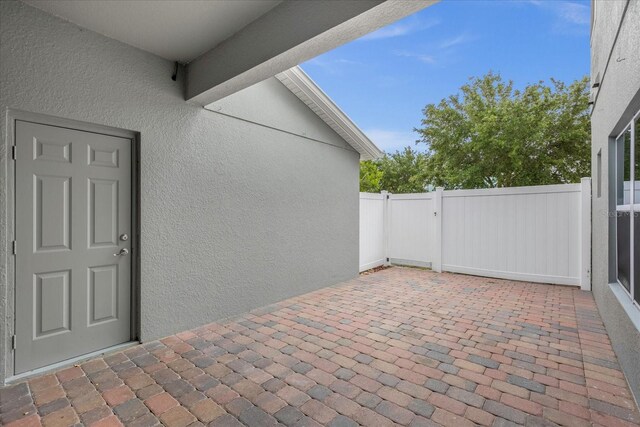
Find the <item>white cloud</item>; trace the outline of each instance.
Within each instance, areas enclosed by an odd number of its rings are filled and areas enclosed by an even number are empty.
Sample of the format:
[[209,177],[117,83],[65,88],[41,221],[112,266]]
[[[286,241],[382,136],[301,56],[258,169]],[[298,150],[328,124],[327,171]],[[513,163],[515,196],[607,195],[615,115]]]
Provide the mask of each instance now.
[[320,57],[316,57],[306,62],[304,66],[310,65],[311,66],[315,66],[322,69],[326,72],[330,74],[341,74],[346,68],[363,65],[361,63],[356,61],[345,59],[328,59]]
[[403,36],[419,31],[430,28],[438,24],[439,22],[435,20],[424,22],[416,20],[413,21],[394,24],[387,26],[366,35],[357,40],[366,41],[385,39]]
[[558,7],[558,12],[562,19],[570,23],[580,25],[586,25],[590,24],[590,10],[589,6],[582,4],[572,3],[566,2],[562,2]]
[[471,36],[466,33],[464,33],[449,39],[444,40],[437,46],[441,49],[448,49],[455,46],[466,43],[473,40]]
[[556,20],[552,30],[561,33],[572,33],[579,29],[579,33],[587,30],[590,23],[590,6],[587,4],[568,1],[550,1],[530,0],[529,3],[535,6],[549,11],[555,16]]
[[435,58],[431,55],[407,51],[395,51],[394,53],[396,56],[412,58],[418,59],[420,61],[424,63],[431,64],[435,64],[436,62]]
[[465,32],[453,37],[446,39],[434,43],[428,48],[429,52],[419,51],[401,50],[392,52],[397,56],[417,59],[422,63],[433,65],[437,64],[442,65],[443,62],[451,62],[451,59],[455,54],[456,47],[477,39],[478,38]]
[[410,146],[415,149],[419,149],[420,151],[424,151],[420,146],[416,147],[414,142],[419,139],[418,135],[413,132],[400,131],[376,128],[372,128],[363,131],[380,149],[388,153],[392,153],[398,150],[402,150],[405,146]]

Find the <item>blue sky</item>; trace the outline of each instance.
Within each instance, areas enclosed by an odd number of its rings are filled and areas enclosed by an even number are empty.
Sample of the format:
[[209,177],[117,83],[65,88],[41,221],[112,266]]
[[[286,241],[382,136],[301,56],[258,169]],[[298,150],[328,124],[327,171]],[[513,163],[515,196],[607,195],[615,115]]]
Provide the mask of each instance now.
[[520,1],[444,0],[413,15],[304,63],[302,67],[381,149],[391,152],[413,144],[418,137],[412,129],[419,126],[425,104],[436,103],[455,92],[473,76],[481,76],[490,70],[500,73],[504,79],[513,80],[516,87],[523,87],[530,83],[553,78],[568,82],[589,74],[589,60],[590,0],[536,0]]

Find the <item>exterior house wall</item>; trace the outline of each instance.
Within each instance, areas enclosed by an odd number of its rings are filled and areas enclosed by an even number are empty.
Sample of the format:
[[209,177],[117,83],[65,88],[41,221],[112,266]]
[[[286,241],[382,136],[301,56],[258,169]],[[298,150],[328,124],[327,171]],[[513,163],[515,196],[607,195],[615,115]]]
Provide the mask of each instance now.
[[[84,29],[19,2],[0,2],[0,109],[5,116],[7,107],[140,132],[140,230],[141,234],[140,339],[148,341],[352,278],[358,274],[358,175],[359,155],[276,79],[270,79],[240,95],[222,101],[224,111],[216,112],[185,102],[181,70],[177,83],[171,80],[174,63]],[[13,328],[13,289],[7,285],[7,202],[7,128],[4,116],[0,125],[3,142],[0,146],[0,281],[1,355],[5,354]],[[10,365],[5,359],[0,370],[0,381]]]
[[615,257],[613,225],[615,208],[610,193],[613,182],[609,178],[611,162],[610,150],[613,140],[623,129],[640,107],[640,23],[640,1],[607,1],[597,0],[592,3],[593,9],[591,72],[592,84],[599,81],[600,87],[594,90],[594,103],[592,115],[592,174],[593,178],[592,219],[592,289],[615,351],[637,401],[640,401],[640,332],[633,324],[609,285],[615,278]]

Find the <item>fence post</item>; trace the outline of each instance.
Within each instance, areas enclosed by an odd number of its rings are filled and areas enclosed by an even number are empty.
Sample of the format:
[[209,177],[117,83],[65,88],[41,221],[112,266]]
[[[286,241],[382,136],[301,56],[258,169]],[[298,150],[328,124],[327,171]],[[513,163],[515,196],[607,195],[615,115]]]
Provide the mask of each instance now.
[[585,177],[581,179],[581,198],[580,207],[581,229],[580,235],[581,249],[580,255],[581,257],[580,263],[581,267],[580,274],[580,286],[582,290],[591,291],[591,178]]
[[437,187],[435,191],[434,206],[435,235],[433,264],[432,262],[432,269],[437,272],[442,272],[442,226],[443,216],[442,212],[443,200],[442,202],[443,194],[443,187]]
[[389,249],[390,239],[390,232],[389,209],[389,199],[390,193],[384,189],[381,193],[383,197],[383,229],[384,265],[386,266],[390,265]]

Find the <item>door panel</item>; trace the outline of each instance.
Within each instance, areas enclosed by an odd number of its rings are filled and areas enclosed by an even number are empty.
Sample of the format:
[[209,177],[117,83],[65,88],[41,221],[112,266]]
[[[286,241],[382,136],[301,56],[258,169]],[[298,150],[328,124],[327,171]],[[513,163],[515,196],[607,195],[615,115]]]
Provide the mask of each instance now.
[[55,250],[70,250],[70,221],[71,217],[70,213],[71,207],[70,195],[71,177],[34,175],[35,193],[35,216],[36,252],[43,252]]
[[109,246],[117,245],[118,235],[118,181],[114,180],[102,180],[90,179],[89,186],[90,190],[89,211],[89,228],[91,232],[90,247]]
[[131,141],[124,138],[20,121],[16,121],[16,172],[16,328],[15,375],[131,340],[131,255],[114,255],[124,248],[130,250],[130,240],[120,240],[122,234],[131,234]]
[[68,270],[56,272],[34,274],[35,284],[36,327],[35,338],[39,338],[48,335],[61,332],[69,331],[70,325],[70,272]]

